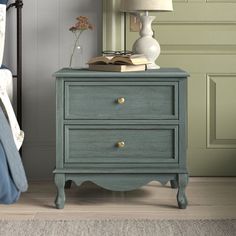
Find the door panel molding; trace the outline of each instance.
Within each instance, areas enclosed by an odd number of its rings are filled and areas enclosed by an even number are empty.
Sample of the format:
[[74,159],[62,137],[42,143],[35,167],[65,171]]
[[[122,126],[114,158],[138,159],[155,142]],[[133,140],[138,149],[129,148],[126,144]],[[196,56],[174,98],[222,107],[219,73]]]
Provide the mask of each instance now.
[[[217,96],[220,96],[217,91],[217,87],[222,86],[217,84],[219,84],[219,80],[224,80],[224,83],[230,82],[232,81],[227,81],[227,78],[230,78],[236,81],[236,74],[225,74],[221,73],[223,74],[207,74],[206,79],[207,77],[207,148],[219,148],[223,149],[236,148],[236,139],[228,138],[221,138],[220,132],[217,132],[220,127],[219,126],[219,121],[217,124],[217,119],[224,119],[222,122],[224,126],[224,129],[227,125],[231,126],[229,125],[231,124],[227,124],[228,119],[227,118],[228,114],[222,114],[222,112],[220,112],[224,117],[219,118],[217,113],[217,109],[219,110],[224,107],[220,107],[222,104],[217,103]],[[229,106],[231,102],[231,99],[229,99],[227,108],[228,107],[230,111],[231,109],[232,111],[233,107]],[[236,126],[232,123],[231,125],[232,129]],[[225,91],[225,96],[227,95],[227,91]],[[235,121],[236,119],[236,110],[235,112]],[[236,83],[231,85],[233,86],[236,85]],[[236,86],[235,89],[236,91]]]

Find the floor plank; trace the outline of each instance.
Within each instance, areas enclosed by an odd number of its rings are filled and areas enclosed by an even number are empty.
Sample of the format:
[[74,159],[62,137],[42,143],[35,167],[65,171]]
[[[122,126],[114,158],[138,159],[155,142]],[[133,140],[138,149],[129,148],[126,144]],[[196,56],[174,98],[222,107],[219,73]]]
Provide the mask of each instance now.
[[114,192],[103,189],[91,183],[85,183],[79,187],[72,185],[72,188],[66,191],[67,198],[64,210],[58,210],[54,208],[54,200],[56,192],[55,185],[51,182],[47,182],[39,181],[30,183],[29,191],[22,194],[21,198],[18,203],[11,205],[0,205],[0,219],[15,219],[19,220],[30,219],[58,219],[62,220],[71,219],[110,218],[144,218],[167,219],[236,219],[236,178],[191,178],[186,191],[189,203],[188,209],[182,210],[177,208],[176,196],[177,190],[171,189],[169,185],[163,186],[157,182],[152,182],[145,186],[137,190],[128,192]]

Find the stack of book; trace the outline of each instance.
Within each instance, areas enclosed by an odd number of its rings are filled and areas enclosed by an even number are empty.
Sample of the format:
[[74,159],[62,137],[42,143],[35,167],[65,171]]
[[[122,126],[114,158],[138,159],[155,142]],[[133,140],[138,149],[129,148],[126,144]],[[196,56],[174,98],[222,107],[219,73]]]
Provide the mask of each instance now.
[[89,60],[88,63],[89,66],[89,70],[98,71],[122,72],[139,71],[145,71],[146,69],[146,64],[148,64],[149,63],[146,57],[142,54],[134,54],[132,55],[123,55],[107,56],[103,56],[95,57]]

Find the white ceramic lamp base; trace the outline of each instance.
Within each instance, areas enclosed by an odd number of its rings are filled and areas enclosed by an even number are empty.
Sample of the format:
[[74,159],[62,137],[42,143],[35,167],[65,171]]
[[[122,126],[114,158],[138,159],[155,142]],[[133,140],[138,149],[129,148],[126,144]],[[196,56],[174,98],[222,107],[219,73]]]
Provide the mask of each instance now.
[[139,17],[142,24],[142,27],[140,31],[140,38],[136,40],[134,44],[132,49],[134,53],[140,54],[144,54],[150,63],[150,64],[147,65],[147,69],[158,69],[160,68],[155,62],[158,57],[160,54],[160,46],[158,42],[155,38],[152,37],[153,35],[152,27],[151,26],[152,22],[155,18],[155,16],[150,16],[144,15]]

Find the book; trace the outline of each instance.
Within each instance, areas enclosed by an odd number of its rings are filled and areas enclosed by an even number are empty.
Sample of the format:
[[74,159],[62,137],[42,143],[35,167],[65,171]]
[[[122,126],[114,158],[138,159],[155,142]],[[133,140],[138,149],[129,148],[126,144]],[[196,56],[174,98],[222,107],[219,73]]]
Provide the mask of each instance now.
[[145,71],[146,67],[145,64],[137,65],[126,65],[108,64],[89,64],[89,70],[98,71],[116,72],[123,72],[140,71]]
[[91,58],[88,62],[89,65],[94,64],[109,64],[126,65],[144,65],[149,63],[146,57],[142,54],[136,54],[132,55],[124,55],[106,56],[100,56]]

